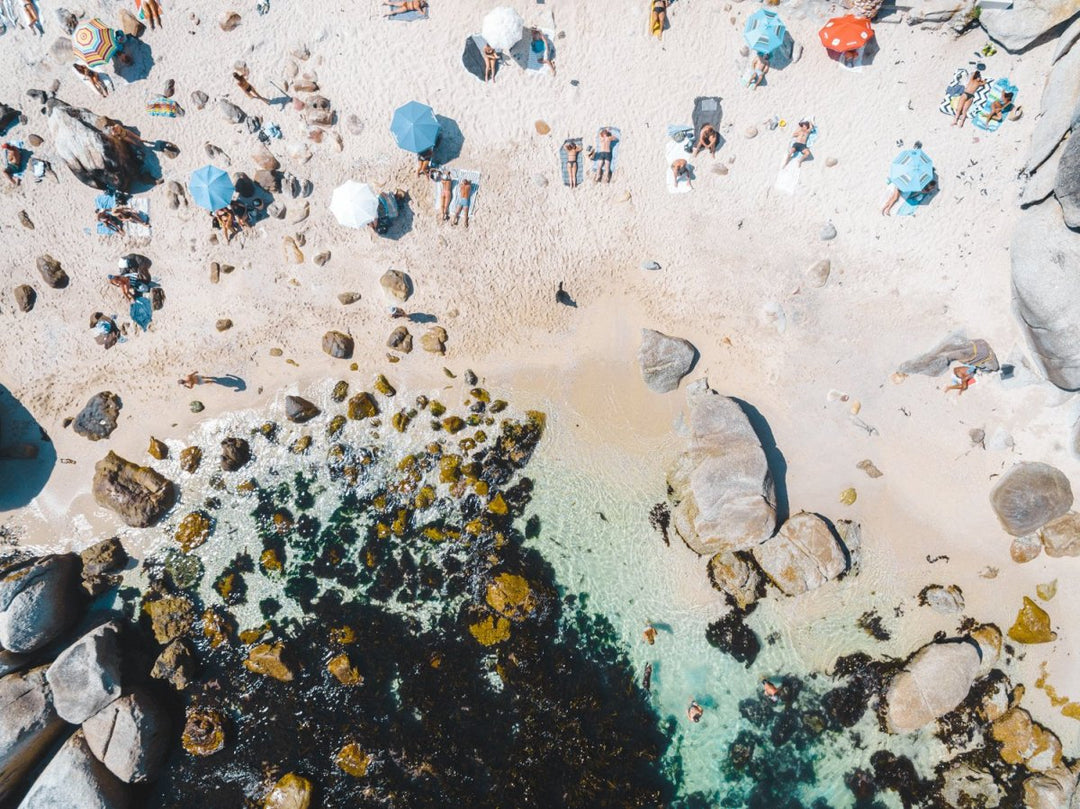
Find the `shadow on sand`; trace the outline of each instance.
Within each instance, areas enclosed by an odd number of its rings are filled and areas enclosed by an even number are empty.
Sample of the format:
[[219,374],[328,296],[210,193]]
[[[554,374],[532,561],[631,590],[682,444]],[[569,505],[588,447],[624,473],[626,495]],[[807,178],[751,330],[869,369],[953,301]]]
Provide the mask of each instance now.
[[28,504],[41,492],[52,473],[57,460],[56,450],[48,436],[29,411],[18,402],[6,387],[0,385],[0,512],[22,507]]

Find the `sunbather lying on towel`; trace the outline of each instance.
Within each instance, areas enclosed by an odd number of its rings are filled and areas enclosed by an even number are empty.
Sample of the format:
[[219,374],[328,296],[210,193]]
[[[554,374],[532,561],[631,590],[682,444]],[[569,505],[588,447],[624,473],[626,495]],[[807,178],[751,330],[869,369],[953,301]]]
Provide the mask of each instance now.
[[[887,216],[891,214],[891,209],[900,200],[901,194],[899,187],[894,188],[882,210],[882,214]],[[907,196],[910,201],[917,196],[921,200],[921,196],[933,193],[937,188],[937,179],[932,179],[921,191]]]
[[442,221],[448,221],[450,217],[449,210],[452,198],[452,193],[453,181],[449,172],[441,172],[435,171],[432,176],[432,179],[440,183],[441,187],[440,192],[440,209]]
[[384,2],[383,5],[389,6],[391,10],[385,16],[390,17],[411,12],[418,12],[426,15],[428,11],[428,4],[427,0],[403,0],[403,2]]
[[464,226],[467,230],[469,226],[469,214],[471,202],[471,198],[474,188],[473,183],[468,179],[464,179],[459,184],[459,201],[456,207],[453,219],[451,223],[453,227],[457,225],[462,211],[464,211]]
[[600,131],[599,136],[600,149],[595,153],[594,158],[597,163],[596,176],[595,181],[600,182],[603,177],[606,167],[606,182],[610,182],[611,178],[611,162],[613,145],[617,139],[609,129],[605,128]]
[[114,215],[109,210],[103,209],[97,209],[96,216],[98,222],[114,233],[121,233],[123,230],[123,223]]
[[746,85],[751,89],[755,89],[761,82],[768,71],[770,66],[770,54],[756,52],[752,64],[752,74]]
[[567,140],[562,147],[567,155],[567,164],[570,186],[572,189],[577,187],[578,179],[579,156],[582,150],[581,146],[573,140]]
[[786,159],[784,165],[786,167],[792,158],[798,156],[797,164],[800,164],[812,155],[807,143],[808,138],[813,130],[813,124],[808,121],[801,121],[798,126],[793,136],[792,142]]
[[714,157],[719,140],[719,134],[713,125],[707,123],[702,128],[696,145],[693,154],[695,156],[703,150],[707,148]]
[[650,32],[662,40],[663,31],[666,26],[667,18],[667,9],[669,4],[669,0],[652,0],[650,18]]
[[109,92],[108,87],[102,78],[95,72],[85,65],[79,64],[73,64],[73,69],[100,95],[104,98],[108,96]]
[[982,77],[980,71],[976,70],[972,74],[967,83],[957,103],[957,111],[952,125],[958,125],[963,127],[966,116],[973,101],[976,92],[987,83]]

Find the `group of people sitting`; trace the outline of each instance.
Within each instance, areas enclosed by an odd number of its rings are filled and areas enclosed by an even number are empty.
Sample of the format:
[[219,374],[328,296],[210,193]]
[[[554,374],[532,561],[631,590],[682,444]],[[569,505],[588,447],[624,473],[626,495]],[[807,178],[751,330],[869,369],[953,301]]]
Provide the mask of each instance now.
[[251,227],[253,223],[247,206],[239,200],[234,200],[228,205],[218,209],[212,213],[212,227],[221,230],[225,236],[227,244],[235,236],[242,232],[247,227]]

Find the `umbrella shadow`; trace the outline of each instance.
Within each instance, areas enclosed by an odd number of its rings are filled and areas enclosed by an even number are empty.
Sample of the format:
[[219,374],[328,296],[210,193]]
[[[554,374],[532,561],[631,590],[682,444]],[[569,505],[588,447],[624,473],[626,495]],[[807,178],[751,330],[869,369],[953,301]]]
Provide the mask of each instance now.
[[509,50],[509,55],[518,66],[524,70],[540,71],[547,68],[546,64],[541,63],[538,59],[532,61],[533,45],[536,35],[542,38],[547,51],[547,58],[552,61],[555,59],[555,45],[549,37],[537,28],[525,27],[522,38]]
[[[462,64],[469,73],[482,82],[485,78],[485,68],[482,50],[484,41],[479,34],[467,36],[462,55]],[[495,70],[496,78],[498,75],[500,66],[497,62]]]
[[44,430],[32,415],[11,393],[5,386],[0,385],[0,462],[0,511],[9,510],[26,506],[41,492],[51,475],[57,461],[55,447]]
[[444,165],[459,157],[464,143],[464,136],[456,121],[441,115],[435,115],[436,119],[439,123],[440,133],[433,150],[433,164]]
[[379,234],[383,237],[395,241],[399,240],[413,229],[414,214],[410,204],[411,200],[405,199],[399,199],[397,202],[398,213],[394,218],[390,220],[388,229],[385,233]]
[[[794,51],[795,43],[789,32],[785,30],[783,41],[774,51],[770,59],[769,64],[771,70],[783,70],[792,64]],[[760,84],[767,85],[767,74]]]
[[788,519],[790,506],[786,482],[787,462],[782,452],[778,447],[768,422],[756,407],[736,397],[732,398],[747,418],[759,441],[766,459],[775,494],[776,525],[780,526]]
[[122,54],[131,59],[128,65],[121,61],[120,55],[115,57],[114,66],[115,72],[128,83],[147,79],[155,63],[150,45],[136,37],[126,37],[123,47]]

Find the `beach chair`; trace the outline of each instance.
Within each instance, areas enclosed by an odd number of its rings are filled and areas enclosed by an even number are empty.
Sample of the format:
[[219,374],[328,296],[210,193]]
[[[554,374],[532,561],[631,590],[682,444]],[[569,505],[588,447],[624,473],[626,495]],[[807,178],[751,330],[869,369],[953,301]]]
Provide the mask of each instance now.
[[[984,103],[978,106],[973,102],[969,116],[973,125],[986,131],[994,132],[1002,125],[1015,103],[1018,88],[1010,83],[1008,79],[1002,78],[990,83],[984,88],[987,92]],[[992,104],[996,101],[1004,103],[1004,93],[1010,93],[1012,97],[1011,101],[1003,107],[1000,118],[991,121],[989,117]]]
[[[560,144],[559,151],[559,155],[561,167],[561,174],[564,186],[570,187],[570,177],[568,156],[566,151]],[[578,185],[582,184],[584,177],[583,165],[584,163],[584,150],[578,152]],[[583,138],[569,138],[565,140],[576,143],[579,147],[583,147]]]
[[[608,129],[615,137],[612,147],[610,165],[610,170],[613,177],[617,167],[617,163],[621,142],[621,132],[617,127],[608,126],[598,128],[594,143],[594,154],[599,153],[600,149],[600,132],[604,129]],[[594,157],[591,160],[591,172],[597,171],[600,162]]]

